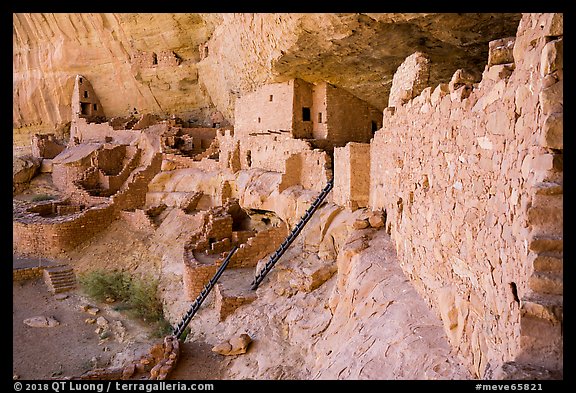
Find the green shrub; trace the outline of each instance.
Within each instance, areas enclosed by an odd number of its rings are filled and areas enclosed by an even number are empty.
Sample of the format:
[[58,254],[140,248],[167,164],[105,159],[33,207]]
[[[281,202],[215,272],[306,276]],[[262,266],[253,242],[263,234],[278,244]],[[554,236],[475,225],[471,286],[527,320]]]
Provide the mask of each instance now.
[[113,298],[116,300],[130,304],[129,300],[132,284],[132,277],[126,273],[118,271],[110,271],[96,270],[91,272],[79,275],[79,282],[84,291],[91,297],[98,301],[102,302],[107,298]]
[[152,335],[158,337],[166,335],[171,332],[172,327],[164,318],[162,304],[157,294],[158,284],[157,280],[149,278],[140,278],[132,276],[126,272],[114,271],[96,270],[79,275],[79,284],[89,297],[101,302],[111,297],[120,303],[114,307],[115,310],[126,311],[130,316],[140,319],[153,325]]

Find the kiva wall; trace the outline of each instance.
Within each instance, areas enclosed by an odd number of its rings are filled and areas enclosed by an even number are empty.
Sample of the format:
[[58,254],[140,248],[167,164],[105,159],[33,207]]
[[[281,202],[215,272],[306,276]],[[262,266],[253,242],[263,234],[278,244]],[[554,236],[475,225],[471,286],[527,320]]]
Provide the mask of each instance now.
[[[446,85],[425,89],[421,94],[405,104],[384,111],[383,127],[376,133],[370,149],[370,207],[387,211],[387,228],[395,242],[403,270],[419,291],[441,317],[451,343],[469,363],[471,369],[481,378],[503,363],[514,359],[521,349],[521,301],[529,291],[528,282],[534,268],[531,263],[532,235],[528,215],[536,190],[556,178],[562,169],[562,151],[549,142],[550,127],[543,127],[546,113],[562,111],[561,59],[542,50],[550,41],[557,39],[558,14],[524,14],[519,26],[514,49],[514,64],[494,64],[485,70],[481,81],[466,99],[463,88],[450,91]],[[549,74],[559,61],[561,70],[551,80]]]

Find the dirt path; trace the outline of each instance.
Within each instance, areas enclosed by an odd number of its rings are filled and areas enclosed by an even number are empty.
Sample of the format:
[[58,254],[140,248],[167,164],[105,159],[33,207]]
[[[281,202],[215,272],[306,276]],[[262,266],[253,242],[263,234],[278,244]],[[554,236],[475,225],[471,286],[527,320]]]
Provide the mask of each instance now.
[[[43,379],[60,376],[78,376],[94,367],[107,367],[116,357],[116,362],[122,362],[122,359],[146,352],[154,340],[149,339],[146,328],[128,319],[108,306],[89,302],[89,304],[97,306],[100,310],[96,316],[91,315],[80,308],[81,304],[87,303],[88,299],[77,290],[67,292],[68,298],[59,301],[47,288],[44,282],[40,279],[13,283],[13,374],[22,379]],[[96,318],[101,315],[112,324],[120,320],[126,331],[123,338],[115,330],[109,338],[102,340],[96,332],[97,325],[84,323],[87,318]],[[24,324],[23,320],[37,316],[53,317],[61,323],[55,327],[31,327]]]
[[[13,283],[13,375],[20,379],[33,380],[67,376],[78,376],[96,367],[119,366],[147,352],[152,344],[161,339],[150,338],[146,327],[114,310],[113,306],[90,301],[78,290],[66,292],[68,298],[58,301],[56,296],[49,292],[44,282],[39,279]],[[211,346],[205,343],[195,342],[187,342],[182,345],[181,353],[177,368],[168,378],[172,380],[217,380],[223,377],[225,359],[211,351]],[[98,325],[85,323],[86,318],[95,318],[102,316],[111,323],[121,321],[126,330],[123,340],[114,330],[110,338],[102,340],[95,331]],[[53,317],[61,323],[57,327],[36,328],[25,325],[23,320],[36,316]],[[94,316],[82,310],[81,305],[87,303],[97,307],[101,310]]]

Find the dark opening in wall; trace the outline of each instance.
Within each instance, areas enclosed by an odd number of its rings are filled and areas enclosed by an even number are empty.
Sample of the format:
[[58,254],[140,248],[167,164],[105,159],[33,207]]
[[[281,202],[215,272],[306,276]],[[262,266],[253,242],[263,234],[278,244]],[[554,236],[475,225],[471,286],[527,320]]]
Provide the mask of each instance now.
[[378,125],[376,121],[372,121],[371,124],[371,130],[373,133],[377,131],[378,129]]
[[89,95],[88,91],[84,91],[83,94],[84,98],[88,98],[89,96]]
[[303,121],[311,121],[311,115],[310,108],[306,107],[303,107],[302,110],[302,115]]
[[152,58],[152,65],[157,65],[158,63],[157,57],[156,53],[153,53]]
[[79,78],[79,84],[83,84],[83,78]]
[[516,301],[519,305],[520,301],[520,300],[518,296],[517,287],[515,283],[514,282],[510,282],[512,283],[509,283],[512,293],[514,301]]
[[262,118],[258,117],[258,123],[261,123],[261,119]]
[[272,102],[273,100],[273,95],[270,95],[269,97],[269,101]]
[[96,111],[98,110],[97,104],[93,104],[93,108],[95,112]]
[[90,104],[88,103],[80,103],[81,109],[81,114],[84,115],[90,115]]
[[318,123],[322,123],[322,112],[319,112],[318,115]]
[[251,150],[248,150],[246,154],[246,160],[248,167],[251,167]]

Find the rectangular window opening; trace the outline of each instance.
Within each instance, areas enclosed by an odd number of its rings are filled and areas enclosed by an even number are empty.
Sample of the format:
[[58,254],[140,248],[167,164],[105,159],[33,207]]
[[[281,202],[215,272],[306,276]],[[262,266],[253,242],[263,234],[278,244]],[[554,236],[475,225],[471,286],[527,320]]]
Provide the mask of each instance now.
[[273,100],[273,95],[270,95],[269,97],[269,101],[272,102]]
[[80,103],[81,109],[81,114],[84,115],[90,115],[90,104],[88,103]]
[[83,96],[85,97],[83,98],[88,98],[89,96],[89,95],[88,91],[84,91]]
[[96,111],[98,110],[97,104],[93,104],[93,108],[95,112]]
[[318,123],[322,123],[322,112],[319,112],[318,115]]
[[306,107],[303,107],[302,110],[302,120],[305,121],[311,121],[311,115],[310,108]]

